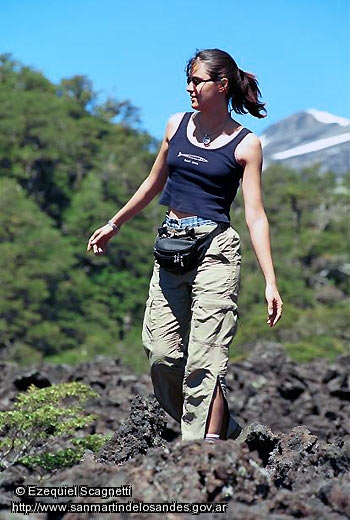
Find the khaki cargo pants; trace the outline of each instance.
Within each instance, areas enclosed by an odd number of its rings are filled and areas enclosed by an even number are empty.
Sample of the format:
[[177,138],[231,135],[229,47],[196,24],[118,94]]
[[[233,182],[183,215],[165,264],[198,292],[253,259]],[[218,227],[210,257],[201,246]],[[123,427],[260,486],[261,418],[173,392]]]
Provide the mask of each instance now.
[[[227,370],[229,346],[235,334],[237,323],[237,300],[238,296],[241,260],[239,234],[230,227],[213,239],[202,263],[198,268],[182,275],[173,274],[163,269],[155,262],[145,313],[142,338],[144,347],[150,363],[152,381],[156,398],[167,413],[181,424],[182,440],[204,439],[209,409],[217,383],[219,382],[226,402],[226,392],[225,377]],[[214,229],[210,226],[200,226],[195,229],[196,234],[200,235]]]

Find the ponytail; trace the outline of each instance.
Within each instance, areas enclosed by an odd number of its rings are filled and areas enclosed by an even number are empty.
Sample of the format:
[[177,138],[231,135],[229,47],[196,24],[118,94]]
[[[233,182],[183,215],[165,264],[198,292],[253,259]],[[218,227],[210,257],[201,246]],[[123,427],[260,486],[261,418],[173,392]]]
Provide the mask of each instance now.
[[252,73],[246,72],[237,67],[237,81],[230,85],[228,97],[233,111],[240,114],[244,114],[249,113],[255,117],[260,118],[266,117],[265,103],[260,100],[261,94],[256,77]]
[[227,100],[231,107],[231,111],[241,114],[245,114],[249,113],[255,117],[260,118],[266,117],[265,103],[260,100],[261,94],[256,77],[252,74],[239,69],[234,59],[226,52],[219,49],[204,49],[206,50],[196,51],[195,55],[188,61],[185,69],[188,77],[191,73],[192,69],[198,59],[205,64],[210,77],[215,81],[219,81],[223,78],[228,78],[228,87]]

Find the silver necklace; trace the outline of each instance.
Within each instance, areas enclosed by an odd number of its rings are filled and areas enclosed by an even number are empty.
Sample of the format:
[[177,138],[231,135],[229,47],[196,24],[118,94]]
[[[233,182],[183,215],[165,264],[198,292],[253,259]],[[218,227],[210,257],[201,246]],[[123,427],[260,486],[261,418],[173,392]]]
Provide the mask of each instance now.
[[203,137],[202,142],[206,148],[207,147],[211,145],[212,139],[211,139],[214,135],[218,134],[220,135],[226,126],[229,118],[230,118],[229,114],[227,118],[225,121],[224,125],[220,128],[216,129],[213,133],[208,133],[204,132],[201,126],[200,122],[200,118],[198,116],[198,123],[200,131]]

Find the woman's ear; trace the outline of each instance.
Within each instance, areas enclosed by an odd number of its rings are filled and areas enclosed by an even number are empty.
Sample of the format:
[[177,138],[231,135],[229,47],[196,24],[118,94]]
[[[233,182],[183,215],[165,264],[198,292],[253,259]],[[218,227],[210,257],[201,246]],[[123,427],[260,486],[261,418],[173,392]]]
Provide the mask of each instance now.
[[228,79],[225,77],[220,80],[220,85],[219,90],[222,92],[226,92],[228,87]]

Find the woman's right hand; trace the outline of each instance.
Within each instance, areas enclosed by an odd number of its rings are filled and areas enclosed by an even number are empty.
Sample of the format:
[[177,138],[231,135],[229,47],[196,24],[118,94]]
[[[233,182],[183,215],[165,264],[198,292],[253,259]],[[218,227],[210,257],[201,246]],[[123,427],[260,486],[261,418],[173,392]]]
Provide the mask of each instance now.
[[87,251],[93,250],[93,253],[98,256],[105,254],[108,244],[109,240],[119,232],[112,229],[110,225],[107,224],[102,227],[96,230],[89,239],[87,247]]

